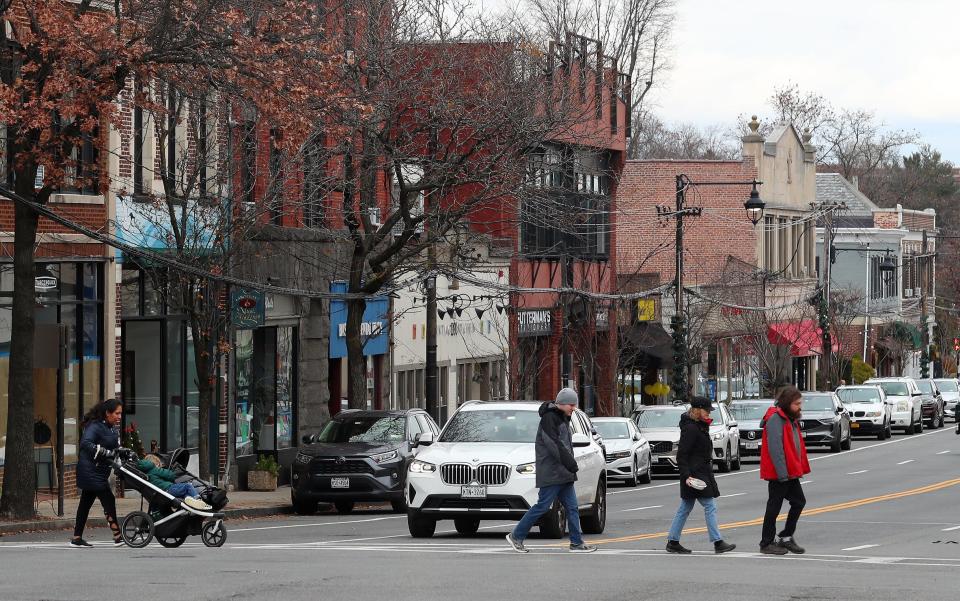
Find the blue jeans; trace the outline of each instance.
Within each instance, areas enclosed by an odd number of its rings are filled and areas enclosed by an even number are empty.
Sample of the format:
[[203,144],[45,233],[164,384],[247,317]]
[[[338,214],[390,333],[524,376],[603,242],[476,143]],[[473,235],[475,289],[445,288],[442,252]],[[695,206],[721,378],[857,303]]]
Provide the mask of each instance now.
[[[684,526],[689,515],[693,508],[695,503],[695,499],[682,499],[674,518],[668,534],[668,540],[679,541]],[[697,499],[704,509],[706,522],[708,530],[708,534],[711,542],[716,542],[722,540],[717,521],[717,511],[716,500],[713,498],[699,498]]]
[[537,503],[527,511],[515,528],[512,533],[514,539],[521,542],[526,538],[530,530],[545,513],[550,509],[558,497],[566,511],[566,515],[571,544],[578,545],[583,543],[574,483],[570,482],[565,484],[551,485],[539,489]]
[[198,493],[192,484],[186,482],[182,483],[175,483],[168,488],[167,492],[173,496],[179,498],[191,497],[198,498]]

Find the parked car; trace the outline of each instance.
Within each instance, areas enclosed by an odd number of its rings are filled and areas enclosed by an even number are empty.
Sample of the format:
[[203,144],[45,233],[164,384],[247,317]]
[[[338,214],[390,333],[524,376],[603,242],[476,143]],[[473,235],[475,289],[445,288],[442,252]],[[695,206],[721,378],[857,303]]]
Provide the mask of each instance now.
[[889,438],[892,434],[891,429],[893,402],[887,398],[881,387],[877,385],[847,385],[838,387],[836,394],[844,405],[851,416],[850,426],[852,435],[875,435],[879,441]]
[[598,417],[591,421],[605,443],[605,452],[607,479],[625,480],[629,486],[636,486],[640,483],[649,483],[651,479],[651,455],[650,446],[631,419],[619,417]]
[[753,456],[759,456],[762,442],[762,431],[761,422],[768,409],[774,404],[775,400],[770,398],[764,399],[737,399],[732,401],[729,408],[732,417],[737,421],[739,433],[739,453],[740,457]]
[[[655,470],[677,471],[676,456],[680,433],[679,424],[680,416],[689,409],[689,405],[650,405],[640,407],[633,417],[641,433],[650,442],[653,462]],[[725,404],[714,403],[713,419],[709,431],[714,448],[714,462],[721,473],[740,469],[741,463],[739,452],[739,433],[736,420],[731,417]]]
[[340,513],[350,513],[356,501],[389,501],[395,511],[402,512],[406,510],[404,493],[407,467],[417,452],[416,443],[425,432],[434,437],[440,430],[431,416],[421,409],[397,411],[377,411],[347,410],[336,415],[318,434],[305,436],[291,469],[291,500],[296,513],[307,514],[314,512],[319,502],[332,502]]
[[804,392],[802,396],[803,400],[802,413],[800,420],[801,433],[807,446],[829,446],[832,452],[851,449],[851,437],[850,416],[840,399],[832,392]]
[[[476,534],[481,520],[519,520],[538,497],[536,485],[535,441],[540,419],[540,402],[492,402],[470,401],[460,406],[437,437],[427,432],[418,441],[419,452],[409,466],[407,477],[408,530],[413,537],[431,537],[439,520],[452,519],[458,532],[467,535]],[[581,410],[575,410],[571,420],[574,451],[579,467],[575,488],[580,508],[581,525],[585,533],[600,534],[605,528],[607,506],[605,457],[602,448],[591,435],[592,427],[590,420]],[[539,522],[540,533],[551,538],[562,538],[566,528],[565,513],[558,502]]]
[[894,403],[892,414],[892,428],[904,430],[907,435],[922,432],[923,428],[921,392],[912,378],[894,377],[871,378],[863,383],[877,385],[884,391],[888,400]]
[[651,451],[651,460],[654,471],[678,471],[676,458],[680,433],[679,424],[681,415],[688,410],[685,405],[645,405],[637,408],[633,415],[633,419],[643,437],[648,441]]
[[937,385],[933,379],[916,379],[917,385],[922,393],[922,412],[923,418],[932,430],[943,427],[945,414],[944,403],[941,393]]
[[934,380],[940,392],[944,402],[944,414],[954,419],[954,421],[959,421],[957,413],[957,406],[960,401],[960,387],[958,387],[958,380],[955,378],[939,378]]

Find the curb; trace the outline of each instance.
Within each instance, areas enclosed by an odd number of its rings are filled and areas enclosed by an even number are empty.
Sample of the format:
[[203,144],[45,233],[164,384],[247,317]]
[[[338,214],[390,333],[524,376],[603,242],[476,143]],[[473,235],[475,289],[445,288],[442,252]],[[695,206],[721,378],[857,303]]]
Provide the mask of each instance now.
[[[55,531],[59,530],[72,529],[74,525],[74,518],[55,518],[53,519],[42,519],[28,520],[21,522],[0,522],[0,538],[7,535],[29,532]],[[292,514],[294,509],[288,504],[283,505],[228,509],[224,511],[226,519],[238,519]],[[87,527],[107,527],[107,520],[103,517],[90,517],[87,522]]]

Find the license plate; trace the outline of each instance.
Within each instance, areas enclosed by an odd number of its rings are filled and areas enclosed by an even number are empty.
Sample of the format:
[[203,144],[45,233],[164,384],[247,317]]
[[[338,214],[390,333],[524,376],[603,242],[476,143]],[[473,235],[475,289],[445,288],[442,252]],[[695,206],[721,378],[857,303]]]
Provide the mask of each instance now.
[[350,488],[350,478],[331,478],[330,484],[331,488],[339,488],[346,489]]
[[475,498],[482,499],[487,497],[487,487],[484,485],[465,485],[461,487],[461,498]]
[[851,423],[850,426],[852,429],[856,429],[860,428],[860,425],[861,424],[853,422],[855,423]]
[[749,442],[745,442],[747,443],[745,445],[747,449],[755,450],[755,449],[759,448],[759,442],[757,441],[753,441]]

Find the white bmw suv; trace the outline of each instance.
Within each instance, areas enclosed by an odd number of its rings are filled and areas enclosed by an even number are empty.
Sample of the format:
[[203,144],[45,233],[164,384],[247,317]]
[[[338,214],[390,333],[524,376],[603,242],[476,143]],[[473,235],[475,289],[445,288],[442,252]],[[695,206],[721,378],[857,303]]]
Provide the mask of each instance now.
[[[406,493],[409,532],[413,537],[432,537],[438,520],[452,519],[458,532],[465,535],[476,534],[481,520],[519,520],[537,500],[535,456],[535,441],[539,424],[539,402],[486,402],[472,401],[462,405],[447,423],[437,439],[429,432],[422,434],[417,444],[417,455],[408,468]],[[574,452],[579,468],[575,488],[579,505],[582,529],[585,533],[598,534],[604,532],[606,516],[606,476],[604,450],[591,435],[592,427],[589,418],[577,409],[571,417]],[[561,538],[566,530],[565,513],[558,502],[539,522],[540,533],[551,538]]]

